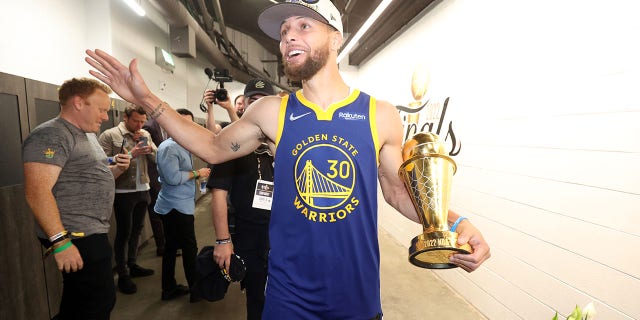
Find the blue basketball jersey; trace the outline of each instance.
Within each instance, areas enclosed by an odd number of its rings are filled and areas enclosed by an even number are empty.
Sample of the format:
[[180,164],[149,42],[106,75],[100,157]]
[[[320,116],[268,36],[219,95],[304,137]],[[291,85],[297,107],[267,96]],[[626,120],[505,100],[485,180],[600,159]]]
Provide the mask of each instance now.
[[270,225],[270,239],[269,270],[263,319],[370,319],[381,313],[379,266],[379,251],[377,233],[377,173],[379,145],[376,124],[376,100],[355,89],[347,98],[331,105],[326,111],[306,99],[300,91],[282,99],[276,143],[274,182],[274,195]]

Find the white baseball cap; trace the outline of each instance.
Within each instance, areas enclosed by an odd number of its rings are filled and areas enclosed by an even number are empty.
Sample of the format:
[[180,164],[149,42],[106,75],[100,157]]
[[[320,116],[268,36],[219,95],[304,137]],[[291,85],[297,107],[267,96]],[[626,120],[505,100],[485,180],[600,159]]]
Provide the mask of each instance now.
[[266,8],[258,17],[258,25],[265,34],[274,39],[280,41],[280,29],[283,21],[292,16],[299,16],[308,17],[330,25],[336,29],[342,34],[343,28],[340,12],[330,0],[286,0],[286,2],[276,4]]

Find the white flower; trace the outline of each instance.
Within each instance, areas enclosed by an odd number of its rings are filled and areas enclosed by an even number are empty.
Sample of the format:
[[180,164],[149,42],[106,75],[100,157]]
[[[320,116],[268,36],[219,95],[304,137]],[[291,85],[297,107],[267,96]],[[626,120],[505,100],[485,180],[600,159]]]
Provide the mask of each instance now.
[[593,302],[591,302],[585,306],[582,311],[583,313],[584,320],[594,320],[597,313],[595,308]]
[[[595,319],[596,311],[593,302],[591,302],[585,306],[583,310],[581,310],[579,306],[576,305],[575,309],[573,310],[571,314],[568,315],[566,319],[569,320],[593,320]],[[555,315],[552,319],[553,320],[559,320],[557,311]]]

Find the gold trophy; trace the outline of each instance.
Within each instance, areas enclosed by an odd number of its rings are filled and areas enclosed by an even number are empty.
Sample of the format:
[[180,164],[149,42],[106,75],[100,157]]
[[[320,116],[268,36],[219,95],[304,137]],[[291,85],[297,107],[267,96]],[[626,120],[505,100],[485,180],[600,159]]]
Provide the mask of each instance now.
[[422,132],[416,134],[404,143],[402,152],[404,161],[399,170],[399,175],[408,191],[423,227],[423,233],[413,238],[409,250],[409,261],[416,266],[431,269],[444,269],[458,267],[449,262],[449,255],[456,253],[471,253],[472,249],[469,244],[457,245],[458,233],[449,231],[447,219],[452,177],[456,170],[456,163],[448,156],[444,146],[439,140],[436,134],[428,132]]
[[[412,94],[415,100],[415,101],[409,103],[409,108],[416,110],[420,108],[423,104],[422,100],[425,96],[429,86],[430,82],[430,74],[428,69],[426,65],[420,65],[415,68],[412,76],[411,87]],[[420,111],[415,112],[407,114],[407,122],[411,124],[418,124],[419,121]]]

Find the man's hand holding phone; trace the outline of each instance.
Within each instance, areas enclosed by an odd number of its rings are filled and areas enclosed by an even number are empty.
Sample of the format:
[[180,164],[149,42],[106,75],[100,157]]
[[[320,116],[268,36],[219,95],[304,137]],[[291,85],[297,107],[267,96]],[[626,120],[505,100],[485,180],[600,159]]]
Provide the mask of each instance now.
[[113,158],[115,162],[116,167],[122,171],[126,171],[130,165],[130,161],[131,157],[126,149],[127,148],[123,148],[123,153],[116,154]]
[[130,153],[132,157],[136,157],[140,155],[151,154],[153,150],[152,149],[148,142],[148,137],[141,135],[139,135],[137,139],[137,143],[135,147],[131,150],[131,153]]

